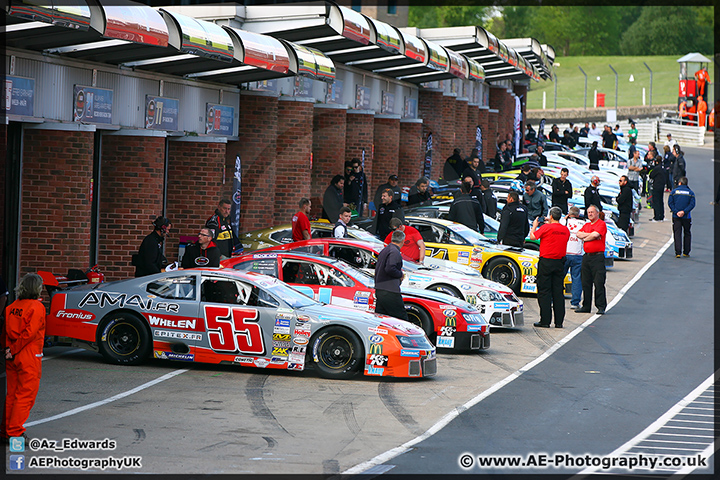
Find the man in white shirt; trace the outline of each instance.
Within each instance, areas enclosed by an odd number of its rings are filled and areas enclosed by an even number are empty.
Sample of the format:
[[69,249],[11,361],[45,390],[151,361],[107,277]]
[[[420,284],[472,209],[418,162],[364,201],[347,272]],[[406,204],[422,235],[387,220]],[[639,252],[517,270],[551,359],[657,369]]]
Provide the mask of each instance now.
[[570,236],[567,245],[567,251],[565,265],[565,272],[570,271],[572,282],[572,288],[571,309],[575,310],[580,307],[582,291],[581,276],[581,268],[583,253],[583,242],[577,237],[577,233],[586,221],[579,218],[579,208],[574,206],[570,207],[568,215],[560,220],[560,223],[566,226],[570,232]]
[[333,234],[335,238],[347,238],[347,226],[350,222],[352,213],[349,207],[343,206],[340,210],[338,219],[333,230]]
[[675,151],[674,150],[674,146],[678,143],[673,139],[672,140],[672,136],[669,132],[667,135],[667,140],[664,144],[665,146],[669,146],[671,152]]
[[588,134],[590,136],[596,136],[598,137],[602,135],[602,131],[601,130],[597,128],[595,123],[592,123],[591,126],[592,127],[589,131]]

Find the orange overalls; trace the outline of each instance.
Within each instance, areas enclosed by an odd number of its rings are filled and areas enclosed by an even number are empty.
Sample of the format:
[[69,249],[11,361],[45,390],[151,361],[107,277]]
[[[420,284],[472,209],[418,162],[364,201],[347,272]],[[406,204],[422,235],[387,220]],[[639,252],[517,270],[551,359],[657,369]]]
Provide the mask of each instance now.
[[701,69],[695,72],[695,77],[697,81],[698,96],[705,96],[705,89],[706,83],[709,79],[708,73],[706,69]]
[[679,115],[681,120],[681,124],[683,124],[684,126],[687,116],[687,105],[685,101],[681,101],[681,102],[679,106]]
[[709,115],[708,122],[708,129],[710,130],[714,130],[715,124],[715,109],[713,108],[710,113]]
[[46,311],[44,306],[39,300],[23,299],[14,302],[6,308],[5,317],[5,346],[10,348],[13,358],[6,361],[7,393],[5,406],[4,425],[5,429],[4,434],[8,437],[21,436],[25,431],[24,424],[28,419],[39,389],[39,384],[41,376],[41,365],[45,331],[45,321]]
[[702,97],[698,97],[698,103],[697,110],[699,124],[698,122],[699,127],[704,127],[706,120],[707,104]]

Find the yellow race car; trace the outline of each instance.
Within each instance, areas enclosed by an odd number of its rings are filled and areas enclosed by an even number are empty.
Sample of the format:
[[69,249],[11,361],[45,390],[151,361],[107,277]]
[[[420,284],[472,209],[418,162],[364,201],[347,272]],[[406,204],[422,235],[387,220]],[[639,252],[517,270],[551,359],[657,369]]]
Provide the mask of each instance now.
[[[240,235],[240,239],[243,245],[243,250],[247,253],[255,250],[292,242],[292,228],[291,224],[284,224],[267,228],[245,233]],[[334,224],[330,224],[327,220],[320,220],[316,221],[311,221],[311,234],[312,238],[320,238],[333,236],[333,232]],[[348,226],[348,237],[360,240],[370,241],[376,243],[380,241],[377,238],[366,230],[353,226]]]
[[[420,231],[426,246],[426,256],[444,259],[477,269],[485,278],[508,286],[518,293],[526,293],[537,294],[537,267],[539,256],[537,251],[496,244],[481,234],[461,224],[436,218],[406,217],[406,223]],[[570,275],[565,278],[565,292],[569,291]]]

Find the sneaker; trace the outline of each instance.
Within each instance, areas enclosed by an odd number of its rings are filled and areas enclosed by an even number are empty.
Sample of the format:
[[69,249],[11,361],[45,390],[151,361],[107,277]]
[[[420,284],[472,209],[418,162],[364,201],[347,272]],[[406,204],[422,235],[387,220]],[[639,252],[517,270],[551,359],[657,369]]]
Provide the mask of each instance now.
[[683,254],[684,257],[688,257],[691,255],[687,254]]
[[596,313],[599,315],[604,315],[606,313],[605,310],[598,310]]
[[676,254],[675,256],[676,258],[680,258],[682,256],[680,254]]
[[580,308],[580,305],[573,305],[571,304],[570,308],[573,310],[578,310],[576,309]]
[[649,222],[653,223],[655,222],[659,222],[653,218],[654,219],[650,219]]

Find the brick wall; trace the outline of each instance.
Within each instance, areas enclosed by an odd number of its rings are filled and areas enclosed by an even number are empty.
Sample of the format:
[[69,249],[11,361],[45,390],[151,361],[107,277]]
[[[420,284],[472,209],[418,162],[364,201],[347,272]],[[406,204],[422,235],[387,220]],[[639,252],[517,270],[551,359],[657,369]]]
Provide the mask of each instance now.
[[[237,142],[229,142],[226,148],[226,171],[230,172],[234,171],[236,155],[240,154],[242,165],[242,179],[240,233],[251,231],[274,225],[274,210],[277,145],[278,105],[278,97],[271,95],[264,95],[259,92],[242,92],[240,100],[240,121],[238,133],[241,140]],[[232,181],[225,184],[225,196],[230,196],[232,189]]]
[[374,144],[374,128],[375,113],[372,111],[358,110],[348,110],[346,119],[347,123],[345,151],[345,160],[351,160],[355,158],[362,160],[362,150],[365,149],[365,159],[363,169],[368,182],[368,197],[367,202],[372,201],[374,193],[374,164],[377,157],[377,145]]
[[[313,120],[314,102],[290,97],[280,97],[278,104],[277,150],[274,224],[290,223],[293,214],[298,210],[298,202],[301,197],[311,197],[311,172],[310,157],[313,145]],[[328,184],[333,175],[328,174],[317,180]],[[342,167],[337,173],[342,173]]]
[[[100,209],[98,262],[108,282],[134,276],[134,268],[131,264],[131,255],[137,252],[142,241],[152,230],[152,221],[163,212],[163,195],[165,139],[161,137],[152,137],[117,135],[104,135],[102,146],[102,165],[100,183]],[[170,257],[168,253],[174,244],[177,253],[178,234],[176,230],[171,230],[171,236],[166,243],[166,255],[171,262],[177,258]],[[92,148],[92,138],[86,141],[88,146]]]
[[[6,170],[7,138],[7,125],[3,124],[0,124],[0,173],[4,178],[3,182],[5,186],[3,191],[0,195],[0,217],[0,232],[5,232],[6,225],[5,210],[5,196],[10,187],[7,184]],[[5,255],[5,243],[1,236],[0,239],[0,276],[5,270],[7,261]],[[6,285],[9,284],[10,279],[4,278]]]
[[[440,177],[445,160],[450,154],[444,156],[443,152],[447,150],[446,143],[452,146],[452,142],[447,141],[443,135],[443,126],[442,115],[438,115],[438,112],[442,112],[443,104],[443,91],[427,90],[420,89],[419,93],[418,108],[418,116],[423,120],[422,129],[422,152],[423,157],[428,135],[431,132],[433,136],[433,163],[431,179],[436,180]],[[454,147],[450,146],[450,153]]]
[[422,176],[424,163],[424,146],[422,134],[423,129],[423,125],[420,121],[406,120],[401,120],[399,126],[400,131],[399,146],[398,175],[400,178],[400,185],[407,186],[413,185],[416,180]]
[[90,191],[93,166],[93,132],[88,132],[27,129],[24,134],[19,256],[20,260],[19,276],[39,270],[65,274],[69,268],[88,269],[89,260],[91,206]]
[[[396,115],[397,118],[383,118],[388,116],[385,115],[374,118],[374,131],[375,153],[373,165],[373,175],[368,192],[370,196],[370,200],[374,200],[374,194],[378,186],[387,182],[388,177],[393,174],[398,175],[399,165],[400,122],[399,115]],[[401,177],[399,185],[408,185],[409,178]]]
[[[337,174],[343,174],[344,163],[346,156],[347,108],[331,105],[315,104],[313,114],[313,141],[312,145],[313,157],[311,180],[311,200],[313,204],[312,215],[319,217],[321,213],[322,196],[332,177]],[[368,158],[370,152],[366,151]]]
[[498,128],[498,112],[491,108],[487,110],[488,124],[487,138],[489,144],[487,148],[491,150],[493,157],[497,148],[499,131]]
[[462,134],[458,135],[456,128],[456,119],[455,114],[456,100],[456,96],[443,96],[442,101],[442,125],[443,136],[445,140],[440,149],[440,155],[436,158],[434,154],[432,173],[433,171],[433,179],[439,178],[442,174],[445,159],[452,155],[454,148],[459,148],[461,151],[461,155],[464,159],[470,152],[462,143]]
[[226,170],[226,184],[222,184],[226,153],[225,144],[217,142],[187,141],[169,141],[168,148],[167,197],[169,201],[167,207],[167,215],[173,222],[172,235],[166,246],[166,256],[173,261],[178,258],[179,236],[195,236],[199,230],[213,213],[228,184],[232,186],[233,170]]
[[486,158],[491,159],[495,156],[495,135],[490,134],[488,107],[479,107],[477,113],[477,125],[481,125],[483,140],[482,159]]
[[474,134],[472,141],[468,134],[468,103],[467,99],[455,99],[455,109],[454,130],[456,132],[456,142],[461,150],[464,158],[470,154],[471,150],[474,146]]

